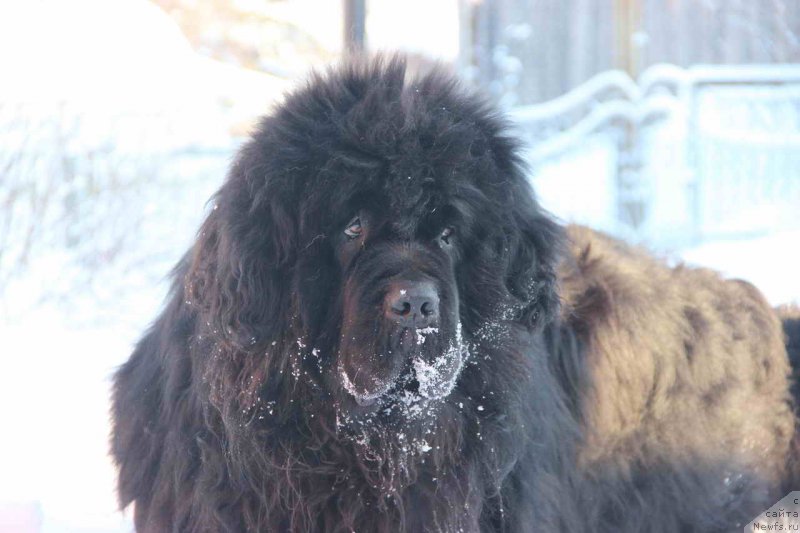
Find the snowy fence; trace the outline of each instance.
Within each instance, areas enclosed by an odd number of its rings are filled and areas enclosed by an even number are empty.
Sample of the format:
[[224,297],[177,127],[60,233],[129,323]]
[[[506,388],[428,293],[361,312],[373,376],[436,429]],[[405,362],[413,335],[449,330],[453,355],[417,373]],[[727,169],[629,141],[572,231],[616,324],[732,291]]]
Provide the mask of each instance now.
[[800,226],[800,66],[764,67],[695,67],[688,70],[662,64],[649,69],[636,81],[620,71],[604,72],[562,97],[543,104],[516,108],[512,113],[528,143],[527,157],[534,170],[532,180],[543,205],[565,220],[589,224],[621,236],[660,247],[674,247],[718,237],[734,237]]
[[686,90],[689,113],[687,148],[689,166],[696,174],[695,179],[697,186],[694,217],[699,237],[711,237],[722,235],[757,233],[777,228],[800,227],[800,66],[788,67],[727,69],[697,69]]

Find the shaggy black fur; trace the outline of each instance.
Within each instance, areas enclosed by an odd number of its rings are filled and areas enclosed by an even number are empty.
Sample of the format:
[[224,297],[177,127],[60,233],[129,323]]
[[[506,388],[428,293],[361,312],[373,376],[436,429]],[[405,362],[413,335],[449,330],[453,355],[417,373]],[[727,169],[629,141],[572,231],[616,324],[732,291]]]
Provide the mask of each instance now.
[[[408,81],[401,59],[346,66],[313,78],[263,121],[238,156],[192,249],[178,266],[167,306],[114,379],[112,452],[118,467],[121,506],[134,505],[138,532],[407,531],[726,531],[747,521],[780,498],[793,428],[786,355],[777,318],[752,286],[721,280],[711,272],[668,268],[638,251],[582,228],[561,229],[534,202],[515,141],[496,111],[439,71]],[[437,311],[424,331],[396,318],[388,301],[400,287],[422,288]]]
[[787,351],[793,371],[792,388],[792,394],[795,400],[795,405],[800,405],[800,307],[793,305],[779,307],[778,314],[782,321],[784,333],[786,337],[786,343]]
[[787,339],[787,350],[794,369],[800,368],[800,308],[795,307],[791,308],[781,309],[779,312],[782,318],[784,331]]

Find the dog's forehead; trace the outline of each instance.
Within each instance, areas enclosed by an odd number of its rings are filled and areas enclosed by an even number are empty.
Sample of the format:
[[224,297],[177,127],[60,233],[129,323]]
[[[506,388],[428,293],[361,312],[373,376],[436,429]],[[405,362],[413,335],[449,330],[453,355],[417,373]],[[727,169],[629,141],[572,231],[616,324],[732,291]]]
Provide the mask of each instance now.
[[[417,228],[426,215],[436,208],[434,196],[422,186],[407,184],[406,192],[411,194],[404,194],[396,188],[391,189],[387,191],[389,211],[384,215],[389,217],[396,232],[404,236],[409,237],[416,233]],[[408,181],[413,181],[413,177]]]
[[381,215],[390,219],[392,226],[397,233],[407,236],[411,236],[416,233],[419,225],[427,218],[435,214],[444,204],[452,201],[458,197],[456,183],[460,179],[466,178],[428,168],[415,169],[408,166],[403,166],[395,169],[391,169],[383,178],[382,195],[385,200],[386,212]]

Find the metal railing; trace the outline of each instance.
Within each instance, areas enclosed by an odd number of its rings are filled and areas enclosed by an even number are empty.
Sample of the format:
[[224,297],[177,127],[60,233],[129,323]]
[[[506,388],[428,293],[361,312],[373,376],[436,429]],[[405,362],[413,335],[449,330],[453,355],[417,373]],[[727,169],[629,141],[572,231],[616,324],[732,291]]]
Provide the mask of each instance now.
[[546,103],[516,108],[511,112],[529,146],[526,156],[533,169],[532,181],[544,205],[563,219],[592,225],[623,237],[662,247],[678,246],[718,237],[733,237],[800,226],[800,65],[734,67],[706,66],[683,69],[668,65],[651,66],[636,82],[623,72],[611,71],[598,75],[566,95]]

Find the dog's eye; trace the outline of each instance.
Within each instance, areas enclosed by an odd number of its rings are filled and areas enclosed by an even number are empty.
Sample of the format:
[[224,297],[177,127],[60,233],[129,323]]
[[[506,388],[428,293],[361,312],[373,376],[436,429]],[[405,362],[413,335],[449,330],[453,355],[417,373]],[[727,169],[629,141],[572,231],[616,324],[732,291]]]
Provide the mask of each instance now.
[[350,239],[354,239],[359,237],[363,233],[363,229],[361,223],[360,218],[357,216],[350,221],[344,231],[345,235]]
[[443,243],[449,245],[455,232],[455,230],[451,227],[447,227],[440,233],[440,238]]

